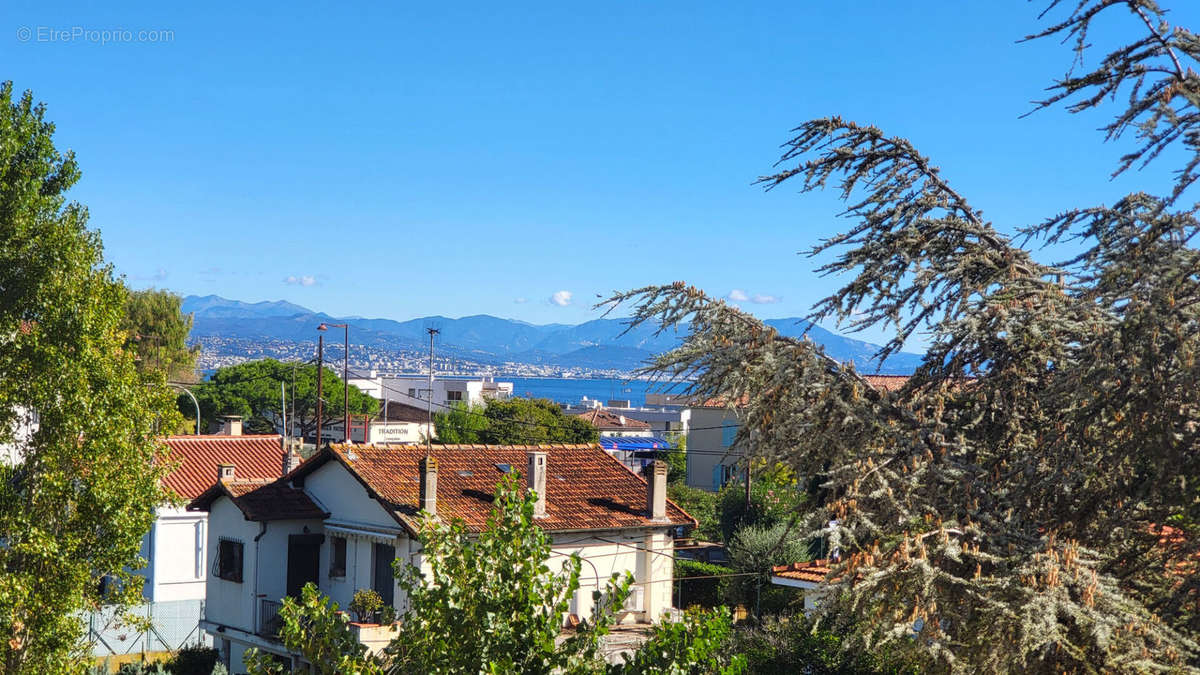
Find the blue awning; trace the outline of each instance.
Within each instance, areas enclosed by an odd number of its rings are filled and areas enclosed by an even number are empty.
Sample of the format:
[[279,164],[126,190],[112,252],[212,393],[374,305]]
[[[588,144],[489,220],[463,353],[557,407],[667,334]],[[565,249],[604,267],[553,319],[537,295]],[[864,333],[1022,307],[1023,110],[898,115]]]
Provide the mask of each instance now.
[[660,437],[601,437],[599,441],[602,447],[610,452],[617,450],[631,452],[661,450],[669,450],[672,446],[671,441]]

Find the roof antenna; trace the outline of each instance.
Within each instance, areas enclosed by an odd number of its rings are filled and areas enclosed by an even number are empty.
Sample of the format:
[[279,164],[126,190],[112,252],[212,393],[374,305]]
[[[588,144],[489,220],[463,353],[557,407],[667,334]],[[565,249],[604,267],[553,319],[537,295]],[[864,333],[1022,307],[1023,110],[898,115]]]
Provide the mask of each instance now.
[[427,410],[427,427],[425,431],[426,440],[427,456],[431,453],[432,421],[432,411],[434,387],[433,388],[434,372],[434,338],[441,332],[436,328],[430,327],[426,329],[430,337],[429,356],[428,389]]

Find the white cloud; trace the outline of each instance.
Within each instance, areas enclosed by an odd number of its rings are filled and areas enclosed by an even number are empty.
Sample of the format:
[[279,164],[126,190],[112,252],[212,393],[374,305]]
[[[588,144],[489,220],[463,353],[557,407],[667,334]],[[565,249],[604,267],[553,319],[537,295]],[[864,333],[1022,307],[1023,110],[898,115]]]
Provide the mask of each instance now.
[[758,304],[772,304],[780,302],[782,300],[777,296],[766,294],[755,294],[751,299],[752,302]]
[[570,304],[572,299],[572,295],[571,291],[561,290],[552,294],[550,298],[550,302],[555,305],[562,307]]
[[732,301],[737,302],[745,302],[750,300],[750,299],[746,292],[740,289],[735,288],[728,294],[727,298]]
[[290,275],[284,279],[284,283],[289,285],[312,286],[316,284],[316,280],[314,276],[308,275],[298,276]]
[[519,297],[514,299],[514,303],[519,304],[525,304],[527,301],[527,299],[523,297]]

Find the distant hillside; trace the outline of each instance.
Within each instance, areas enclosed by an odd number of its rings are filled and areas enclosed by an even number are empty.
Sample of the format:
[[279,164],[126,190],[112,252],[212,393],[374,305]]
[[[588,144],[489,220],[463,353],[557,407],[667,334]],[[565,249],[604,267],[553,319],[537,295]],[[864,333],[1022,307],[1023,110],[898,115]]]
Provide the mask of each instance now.
[[[677,346],[684,334],[670,332],[655,336],[653,327],[643,326],[624,334],[627,327],[621,319],[597,319],[577,325],[552,324],[538,325],[481,314],[455,319],[438,316],[401,321],[386,319],[338,318],[283,301],[247,303],[211,296],[184,298],[183,310],[194,314],[193,336],[269,340],[308,341],[314,339],[316,325],[330,321],[350,323],[352,343],[397,349],[420,349],[427,344],[426,327],[439,328],[439,353],[483,363],[512,362],[598,369],[632,370],[644,364],[652,356]],[[835,334],[799,318],[766,320],[766,324],[793,338],[806,334],[836,360],[853,361],[861,372],[876,372],[876,364],[870,359],[879,346]],[[904,353],[891,356],[878,372],[889,374],[910,374],[920,362],[921,355]]]

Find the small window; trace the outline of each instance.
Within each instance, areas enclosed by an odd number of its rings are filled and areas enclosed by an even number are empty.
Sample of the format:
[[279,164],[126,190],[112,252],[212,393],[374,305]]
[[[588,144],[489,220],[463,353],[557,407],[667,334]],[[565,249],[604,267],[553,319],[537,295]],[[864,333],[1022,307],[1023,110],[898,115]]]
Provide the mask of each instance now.
[[505,463],[497,463],[495,465],[498,470],[503,473],[508,473],[512,471],[512,465]]
[[345,537],[332,537],[330,549],[330,562],[329,577],[344,577],[346,573],[346,563],[347,541]]
[[220,578],[239,583],[243,582],[243,542],[221,538],[219,542],[219,549],[217,559],[217,570],[216,575]]
[[463,391],[447,391],[446,395],[447,401],[456,402],[460,402],[464,400]]

